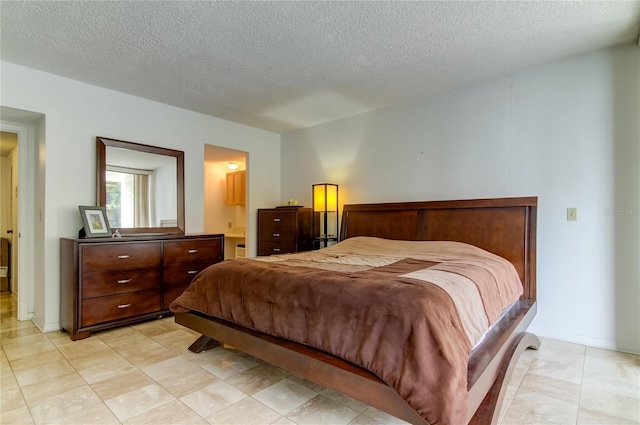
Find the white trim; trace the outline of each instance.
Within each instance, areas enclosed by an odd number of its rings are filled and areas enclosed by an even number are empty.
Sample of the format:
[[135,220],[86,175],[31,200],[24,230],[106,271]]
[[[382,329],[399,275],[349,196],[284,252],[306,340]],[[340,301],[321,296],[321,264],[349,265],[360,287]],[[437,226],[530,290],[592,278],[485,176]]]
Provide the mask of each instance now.
[[33,316],[34,294],[34,275],[33,268],[27,266],[34,263],[34,213],[35,197],[32,178],[34,174],[32,157],[35,144],[32,128],[24,125],[0,121],[0,130],[15,133],[18,139],[18,182],[19,186],[18,207],[18,227],[17,231],[18,249],[18,277],[17,286],[18,290],[17,315],[17,320],[31,320]]

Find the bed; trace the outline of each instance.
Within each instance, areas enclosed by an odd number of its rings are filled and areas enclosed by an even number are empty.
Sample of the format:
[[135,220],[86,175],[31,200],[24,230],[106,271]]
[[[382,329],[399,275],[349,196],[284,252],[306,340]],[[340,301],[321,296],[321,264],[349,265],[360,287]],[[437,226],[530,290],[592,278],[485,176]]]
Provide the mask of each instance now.
[[[203,334],[189,349],[199,352],[224,343],[324,386],[338,391],[413,424],[442,423],[496,423],[508,380],[521,353],[527,348],[538,348],[539,340],[526,330],[536,314],[535,255],[537,197],[346,205],[342,217],[341,240],[349,246],[376,238],[387,241],[437,241],[417,245],[442,245],[478,251],[495,263],[508,263],[520,292],[504,311],[493,312],[491,328],[479,338],[474,337],[465,342],[461,331],[467,324],[455,322],[460,314],[453,314],[439,321],[444,324],[451,323],[451,335],[442,334],[442,330],[426,332],[434,337],[413,331],[423,326],[412,324],[410,329],[405,340],[396,340],[394,327],[373,336],[389,342],[372,348],[361,342],[356,348],[346,345],[349,332],[360,333],[357,328],[361,322],[355,307],[328,310],[342,319],[332,322],[330,314],[319,321],[310,320],[318,313],[305,304],[296,319],[280,320],[279,309],[274,315],[272,296],[290,300],[294,304],[303,303],[305,290],[297,289],[300,300],[286,294],[285,287],[304,281],[314,288],[344,288],[358,285],[344,284],[346,278],[330,270],[284,266],[276,259],[227,261],[215,266],[206,278],[221,283],[213,293],[205,293],[199,278],[172,305],[176,322]],[[345,273],[355,282],[365,275],[387,276],[403,291],[410,286],[425,291],[413,273],[426,268],[421,262],[429,260],[421,257],[364,268],[362,273]],[[329,333],[310,325],[302,337],[296,328],[282,330],[286,321],[293,323],[332,323],[340,332]],[[388,290],[366,286],[362,293],[346,291],[331,303],[342,305],[373,293]],[[442,362],[416,342],[430,338],[437,352],[452,353],[454,360]],[[236,299],[231,296],[243,276],[252,276],[250,280],[261,280],[260,286],[240,292]],[[371,323],[403,322],[403,317],[382,308],[384,321],[377,317]],[[248,304],[252,313],[265,311],[264,320],[245,319]],[[408,304],[416,296],[410,293],[395,297],[383,292],[388,299],[405,299]],[[201,305],[183,303],[188,299],[207,301]],[[221,277],[225,268],[234,270],[227,279]],[[439,273],[451,265],[442,260]],[[399,276],[387,274],[401,266]],[[246,275],[247,271],[257,269],[258,275]],[[328,256],[344,257],[329,250]],[[315,291],[308,300],[319,298]],[[428,293],[438,295],[438,288]],[[438,303],[452,297],[443,296]],[[391,362],[400,360],[401,367]],[[329,278],[338,275],[335,282]]]

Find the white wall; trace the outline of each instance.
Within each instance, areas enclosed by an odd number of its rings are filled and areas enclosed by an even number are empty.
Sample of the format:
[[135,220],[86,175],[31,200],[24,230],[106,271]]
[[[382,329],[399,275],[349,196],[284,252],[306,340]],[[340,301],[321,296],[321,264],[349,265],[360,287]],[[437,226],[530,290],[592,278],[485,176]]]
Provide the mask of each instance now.
[[174,183],[177,170],[177,161],[171,163],[158,168],[154,172],[154,185],[153,192],[154,208],[151,227],[155,226],[159,226],[162,220],[177,220],[177,189]]
[[[311,184],[325,181],[340,184],[340,203],[354,203],[521,196],[539,196],[537,261],[538,315],[532,327],[539,335],[596,346],[640,353],[640,126],[640,48],[629,46],[600,51],[486,81],[417,102],[387,108],[282,135],[282,193],[311,206]],[[578,208],[578,222],[566,222],[566,207]]]
[[[215,144],[249,152],[251,166],[248,178],[251,189],[247,207],[253,210],[264,205],[273,205],[280,197],[280,138],[278,134],[268,132],[146,100],[8,63],[2,61],[1,84],[2,90],[0,102],[2,106],[44,114],[43,126],[37,128],[35,139],[38,143],[38,168],[35,172],[36,200],[42,195],[43,205],[36,205],[37,210],[42,209],[43,218],[35,226],[43,226],[43,231],[34,243],[35,264],[41,264],[41,279],[35,282],[34,320],[45,331],[59,329],[59,237],[75,237],[82,226],[77,206],[95,204],[95,137],[100,136],[176,149],[185,150],[185,216],[187,233],[198,233],[204,230],[203,219],[204,145],[215,140]],[[250,214],[249,230],[255,228],[255,214]]]

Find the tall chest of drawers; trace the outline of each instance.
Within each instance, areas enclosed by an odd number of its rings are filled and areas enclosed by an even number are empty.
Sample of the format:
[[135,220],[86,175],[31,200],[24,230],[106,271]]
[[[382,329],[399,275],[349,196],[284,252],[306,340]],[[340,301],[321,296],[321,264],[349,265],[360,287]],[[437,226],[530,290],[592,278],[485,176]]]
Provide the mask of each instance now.
[[60,239],[61,254],[60,285],[61,309],[60,316],[61,328],[69,332],[72,340],[87,338],[90,332],[163,316],[169,313],[169,304],[184,291],[196,274],[208,266],[223,260],[224,235],[182,235],[150,238],[127,237],[122,239]]
[[258,243],[257,252],[259,256],[266,255],[290,253],[309,250],[312,249],[312,212],[311,208],[275,208],[271,209],[258,209]]

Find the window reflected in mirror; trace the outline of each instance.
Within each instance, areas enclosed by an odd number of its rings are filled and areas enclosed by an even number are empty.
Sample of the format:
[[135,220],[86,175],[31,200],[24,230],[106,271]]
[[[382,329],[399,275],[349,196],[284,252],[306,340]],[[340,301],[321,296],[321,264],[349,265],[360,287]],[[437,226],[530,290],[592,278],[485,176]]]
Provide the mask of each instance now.
[[135,172],[109,171],[109,167],[107,167],[106,178],[107,199],[106,212],[112,227],[120,228],[123,227],[152,227],[151,215],[154,209],[150,201],[149,187],[150,175],[146,173]]

